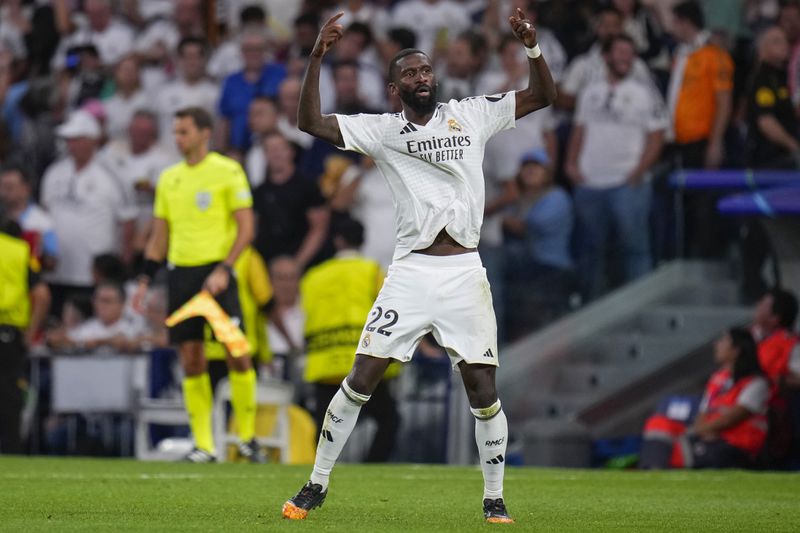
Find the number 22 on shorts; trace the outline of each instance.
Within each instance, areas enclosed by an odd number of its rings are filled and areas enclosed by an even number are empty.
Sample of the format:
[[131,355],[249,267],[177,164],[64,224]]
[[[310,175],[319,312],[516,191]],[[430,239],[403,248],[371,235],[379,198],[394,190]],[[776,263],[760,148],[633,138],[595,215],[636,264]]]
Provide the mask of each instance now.
[[[389,309],[384,312],[381,306],[376,306],[370,313],[371,320],[366,324],[365,330],[369,332],[374,332],[389,337],[393,333],[388,329],[396,324],[399,318],[398,314],[395,310]],[[386,323],[375,325],[382,318],[388,321]]]

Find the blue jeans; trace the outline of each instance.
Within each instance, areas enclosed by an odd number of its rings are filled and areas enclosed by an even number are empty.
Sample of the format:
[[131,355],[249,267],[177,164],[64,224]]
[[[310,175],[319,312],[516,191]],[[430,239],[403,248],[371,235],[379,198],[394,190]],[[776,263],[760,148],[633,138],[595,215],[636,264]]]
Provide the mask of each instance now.
[[588,299],[593,299],[602,294],[605,288],[606,274],[606,260],[609,238],[613,229],[619,246],[615,250],[615,256],[620,258],[621,273],[612,277],[627,282],[633,280],[649,272],[652,268],[650,241],[649,219],[651,202],[651,188],[649,184],[627,185],[604,189],[577,187],[574,194],[575,209],[579,234],[578,259],[580,279],[584,296]]

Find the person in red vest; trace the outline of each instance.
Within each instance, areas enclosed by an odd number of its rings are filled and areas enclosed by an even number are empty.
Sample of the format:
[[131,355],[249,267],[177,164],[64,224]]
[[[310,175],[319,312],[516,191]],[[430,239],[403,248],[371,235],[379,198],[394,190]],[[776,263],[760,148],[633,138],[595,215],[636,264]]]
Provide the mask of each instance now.
[[774,288],[767,292],[759,301],[755,309],[751,331],[758,344],[758,353],[761,366],[771,383],[771,388],[768,406],[768,416],[770,429],[765,450],[760,461],[765,468],[783,468],[789,463],[795,434],[799,431],[797,416],[793,411],[799,409],[792,404],[798,404],[797,398],[792,402],[792,395],[800,397],[796,392],[800,390],[800,344],[797,336],[793,329],[798,313],[798,301],[792,293],[779,288]]
[[[775,386],[800,386],[800,361],[793,361],[792,353],[798,342],[798,338],[793,329],[798,313],[798,301],[792,293],[779,288],[774,288],[767,292],[759,301],[755,310],[751,331],[758,344],[758,355],[763,370]],[[795,360],[799,355],[794,355]]]
[[645,425],[640,467],[647,469],[670,468],[718,468],[747,466],[752,463],[764,445],[767,433],[767,403],[769,396],[769,384],[760,366],[755,342],[749,331],[743,328],[731,328],[717,340],[714,347],[714,359],[721,366],[711,377],[707,383],[698,415],[693,424],[687,428],[685,424],[658,414],[649,418]]

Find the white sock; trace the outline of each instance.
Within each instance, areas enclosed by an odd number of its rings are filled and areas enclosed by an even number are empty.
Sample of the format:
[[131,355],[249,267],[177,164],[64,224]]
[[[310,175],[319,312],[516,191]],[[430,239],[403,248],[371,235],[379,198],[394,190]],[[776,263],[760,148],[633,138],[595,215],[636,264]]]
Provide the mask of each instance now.
[[497,499],[503,497],[503,486],[505,458],[508,434],[507,420],[499,401],[487,408],[471,410],[476,419],[475,433],[484,481],[484,498]]
[[310,479],[312,483],[322,485],[323,491],[327,490],[330,474],[334,465],[345,445],[355,425],[362,406],[369,400],[370,396],[357,393],[350,388],[345,379],[327,408],[326,415],[321,432],[316,453],[315,463]]

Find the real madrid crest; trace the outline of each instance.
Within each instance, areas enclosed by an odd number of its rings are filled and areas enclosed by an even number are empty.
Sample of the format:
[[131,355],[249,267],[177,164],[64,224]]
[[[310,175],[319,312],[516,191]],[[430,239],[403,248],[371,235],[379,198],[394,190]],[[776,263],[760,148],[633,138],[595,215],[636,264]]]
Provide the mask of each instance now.
[[196,193],[196,204],[198,208],[202,211],[206,210],[210,207],[211,201],[211,193],[207,191],[201,191]]
[[369,333],[367,333],[363,338],[361,343],[363,348],[367,348],[370,344],[371,340],[371,337]]
[[448,122],[448,126],[450,131],[456,131],[461,132],[462,130],[462,126],[454,119],[449,119]]

